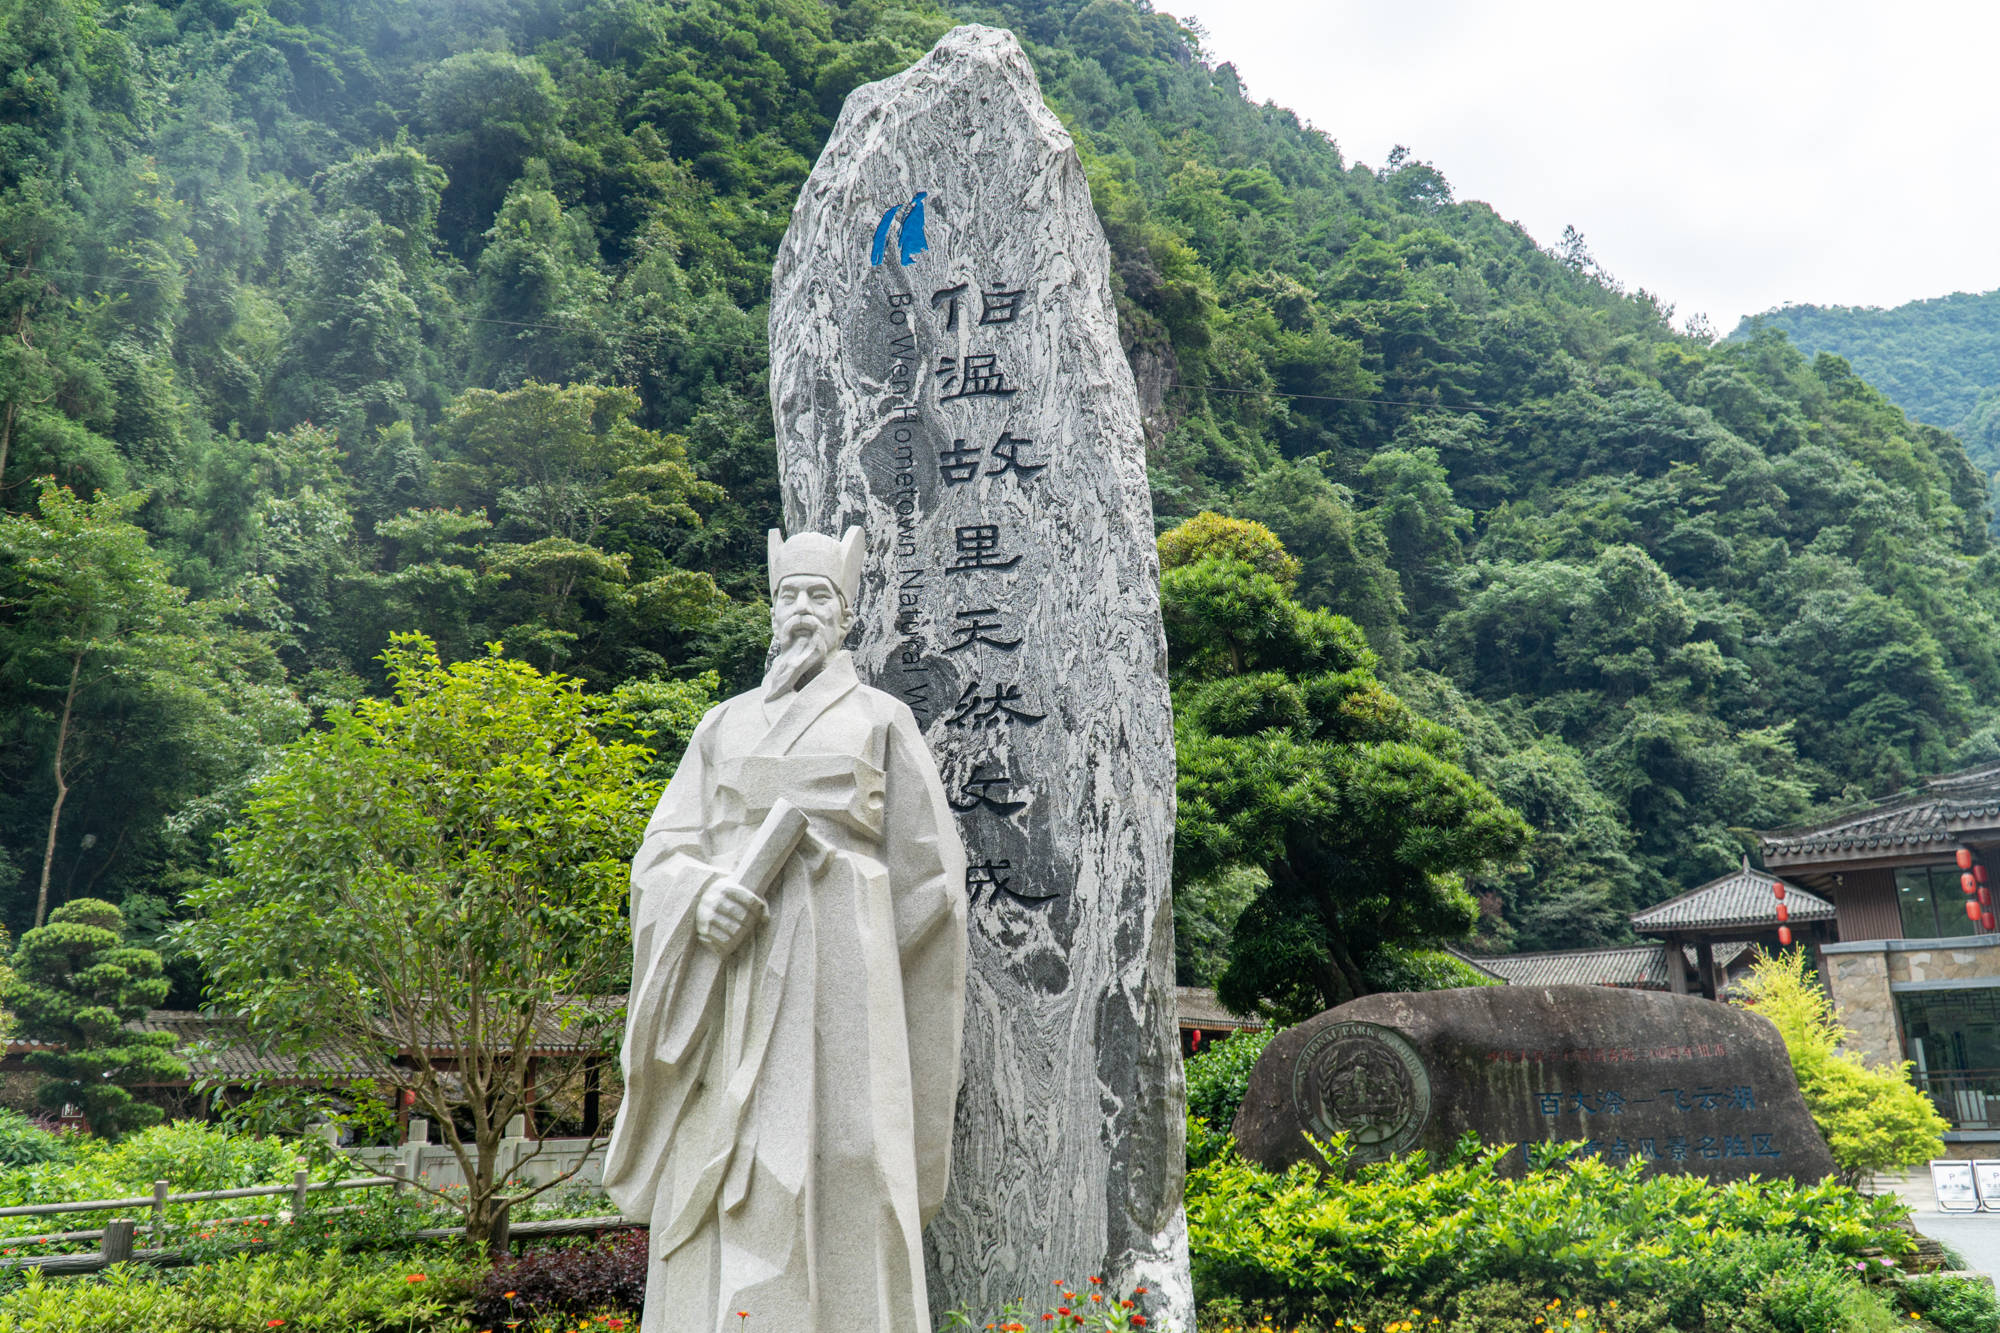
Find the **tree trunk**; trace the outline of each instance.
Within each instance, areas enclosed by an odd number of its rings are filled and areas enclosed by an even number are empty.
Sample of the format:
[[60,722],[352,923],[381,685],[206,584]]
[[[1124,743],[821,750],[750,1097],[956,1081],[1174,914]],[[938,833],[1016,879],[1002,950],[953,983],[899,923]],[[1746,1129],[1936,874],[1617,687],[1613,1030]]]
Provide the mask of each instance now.
[[469,1183],[466,1211],[466,1234],[468,1243],[483,1248],[491,1238],[498,1194],[494,1177],[499,1148],[499,1140],[489,1127],[478,1135],[475,1142],[475,1165],[473,1177]]
[[65,777],[65,752],[84,654],[80,650],[73,655],[72,669],[59,728],[53,763],[56,793],[50,816],[33,926],[38,928],[45,923],[48,907],[48,898],[60,820],[68,789]]
[[18,411],[18,402],[10,398],[6,404],[4,414],[0,414],[0,491],[4,491],[4,480],[12,435]]

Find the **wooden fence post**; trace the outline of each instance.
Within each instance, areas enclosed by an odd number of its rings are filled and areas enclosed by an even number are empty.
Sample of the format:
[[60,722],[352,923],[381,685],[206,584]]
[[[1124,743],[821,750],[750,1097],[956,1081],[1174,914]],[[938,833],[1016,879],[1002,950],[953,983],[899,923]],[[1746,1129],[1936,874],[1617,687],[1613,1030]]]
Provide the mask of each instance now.
[[164,1231],[166,1203],[169,1191],[168,1182],[164,1180],[155,1180],[152,1189],[152,1234],[156,1244]]
[[106,1223],[101,1243],[101,1259],[104,1266],[131,1261],[134,1235],[136,1224],[133,1219],[113,1219]]
[[301,1169],[295,1172],[293,1184],[292,1203],[292,1219],[294,1223],[301,1221],[307,1207],[309,1174],[307,1170]]

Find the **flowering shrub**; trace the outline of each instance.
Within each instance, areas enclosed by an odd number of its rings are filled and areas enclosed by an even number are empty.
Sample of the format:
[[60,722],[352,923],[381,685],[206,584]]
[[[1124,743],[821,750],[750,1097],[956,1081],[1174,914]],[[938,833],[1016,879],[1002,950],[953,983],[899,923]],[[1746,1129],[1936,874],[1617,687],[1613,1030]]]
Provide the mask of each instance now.
[[[1089,1276],[1083,1284],[1054,1280],[1052,1294],[1040,1301],[1017,1300],[1008,1304],[997,1317],[982,1325],[987,1333],[1029,1333],[1034,1330],[1050,1330],[1055,1333],[1124,1333],[1128,1330],[1155,1333],[1156,1328],[1143,1303],[1149,1289],[1139,1285],[1128,1294],[1115,1291],[1099,1276]],[[948,1312],[942,1333],[982,1328],[964,1311]]]
[[342,1333],[465,1333],[470,1299],[484,1264],[472,1257],[436,1250],[415,1255],[359,1256],[333,1253],[241,1256],[180,1270],[121,1264],[100,1277],[46,1277],[32,1272],[0,1294],[0,1327],[12,1333]]
[[2000,1327],[2000,1302],[1992,1285],[1986,1282],[1941,1274],[1912,1276],[1903,1288],[1905,1299],[1933,1323],[1953,1333],[1991,1333]]
[[595,1240],[537,1247],[520,1256],[496,1261],[473,1302],[476,1327],[503,1328],[510,1321],[559,1314],[586,1315],[607,1310],[639,1311],[646,1291],[648,1237],[645,1230],[634,1230]]
[[[1869,1198],[1839,1184],[1801,1185],[1785,1180],[1714,1184],[1694,1176],[1644,1175],[1640,1162],[1614,1168],[1593,1157],[1560,1162],[1547,1153],[1519,1180],[1498,1174],[1504,1149],[1468,1142],[1435,1167],[1421,1153],[1326,1176],[1304,1166],[1273,1175],[1241,1160],[1225,1140],[1206,1144],[1207,1161],[1190,1171],[1186,1195],[1196,1289],[1204,1303],[1203,1327],[1267,1319],[1331,1330],[1341,1320],[1379,1333],[1413,1306],[1454,1329],[1538,1333],[1537,1311],[1551,1297],[1602,1309],[1624,1299],[1623,1314],[1602,1327],[1807,1333],[1861,1326],[1888,1308],[1851,1267],[1871,1247],[1897,1257],[1915,1248],[1899,1224],[1907,1211],[1893,1200]],[[1346,1142],[1337,1138],[1327,1149],[1336,1167],[1348,1167]],[[1836,1306],[1845,1314],[1821,1323]]]

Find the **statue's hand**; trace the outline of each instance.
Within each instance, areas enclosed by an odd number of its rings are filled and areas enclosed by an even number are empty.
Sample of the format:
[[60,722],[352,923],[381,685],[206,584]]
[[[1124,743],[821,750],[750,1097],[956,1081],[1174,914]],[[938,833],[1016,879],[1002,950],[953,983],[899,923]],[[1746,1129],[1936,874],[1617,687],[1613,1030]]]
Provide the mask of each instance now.
[[750,928],[765,914],[766,909],[762,899],[743,885],[725,877],[714,882],[704,891],[696,910],[695,929],[697,938],[725,957],[731,953]]

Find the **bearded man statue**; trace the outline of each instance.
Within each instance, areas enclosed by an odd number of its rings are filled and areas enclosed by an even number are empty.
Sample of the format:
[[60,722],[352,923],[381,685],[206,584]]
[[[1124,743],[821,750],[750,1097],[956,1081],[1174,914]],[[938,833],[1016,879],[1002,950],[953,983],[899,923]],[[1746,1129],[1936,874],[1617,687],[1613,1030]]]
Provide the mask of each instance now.
[[930,1329],[921,1233],[944,1197],[959,1073],[966,965],[965,856],[935,763],[906,705],[860,682],[843,642],[852,624],[862,562],[862,532],[851,527],[844,537],[769,534],[773,660],[761,687],[728,699],[705,715],[651,820],[632,867],[633,982],[622,1059],[626,1087],[605,1163],[604,1185],[625,1216],[652,1228],[643,1333],[723,1333],[748,1312],[753,1329],[859,1329],[917,1333]]

